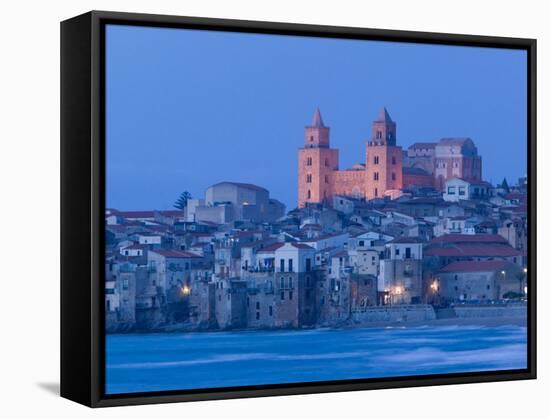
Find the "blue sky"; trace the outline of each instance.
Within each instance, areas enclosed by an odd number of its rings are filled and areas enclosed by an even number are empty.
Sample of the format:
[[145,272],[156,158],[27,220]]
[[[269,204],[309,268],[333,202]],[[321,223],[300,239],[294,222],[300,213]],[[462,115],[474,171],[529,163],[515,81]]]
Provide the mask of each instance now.
[[527,96],[526,52],[514,50],[329,39],[108,25],[106,41],[106,111],[107,206],[121,209],[169,209],[182,191],[188,190],[195,197],[202,197],[207,186],[222,181],[252,182],[270,190],[271,196],[284,202],[290,209],[296,206],[297,149],[303,144],[303,127],[310,123],[315,108],[320,107],[325,123],[331,127],[331,146],[340,149],[340,168],[364,161],[371,124],[382,106],[386,106],[397,126],[397,142],[405,148],[416,141],[434,141],[442,137],[472,137],[483,159],[484,180],[500,182],[504,176],[513,181],[526,174]]

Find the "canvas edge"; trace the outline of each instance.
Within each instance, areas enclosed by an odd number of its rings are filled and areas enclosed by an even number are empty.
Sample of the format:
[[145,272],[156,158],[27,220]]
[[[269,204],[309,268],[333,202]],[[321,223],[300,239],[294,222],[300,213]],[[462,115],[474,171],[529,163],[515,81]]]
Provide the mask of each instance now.
[[[63,283],[67,289],[63,266],[67,264],[74,268],[74,263],[67,259],[67,241],[63,231],[74,224],[74,220],[67,212],[67,194],[62,192],[62,305],[62,396],[92,407],[99,407],[272,396],[425,386],[536,379],[536,280],[536,129],[536,39],[449,34],[282,23],[158,15],[98,11],[93,11],[78,17],[62,22],[62,97],[64,82],[68,69],[63,70],[63,26],[79,19],[84,19],[89,26],[89,58],[89,114],[82,109],[77,117],[83,123],[90,122],[90,132],[86,139],[90,152],[87,164],[93,168],[90,174],[87,189],[91,198],[88,208],[90,216],[87,220],[89,252],[91,278],[84,274],[82,282],[90,290],[81,300],[84,305],[90,309],[90,315],[71,316],[77,324],[90,318],[90,330],[81,332],[79,336],[88,344],[88,351],[83,350],[83,343],[79,347],[84,359],[75,360],[74,355],[69,357],[81,367],[89,365],[89,379],[84,384],[81,375],[79,383],[73,372],[68,372],[69,358],[63,359],[71,345],[67,340],[71,340],[63,330],[63,317],[73,314],[70,303],[63,296]],[[325,37],[384,40],[388,41],[524,49],[528,52],[528,101],[529,216],[529,275],[528,279],[530,292],[529,307],[529,360],[527,369],[515,372],[510,372],[463,374],[433,377],[400,377],[396,379],[367,380],[357,383],[330,383],[292,384],[270,388],[213,389],[175,394],[103,395],[102,374],[104,370],[103,347],[103,317],[101,312],[103,293],[101,282],[103,265],[102,252],[104,197],[105,186],[103,182],[104,163],[102,134],[104,126],[103,91],[104,80],[101,59],[101,33],[104,23],[113,21],[131,24],[139,23],[162,26],[192,27],[206,29]],[[65,107],[62,99],[62,162],[67,139],[67,132],[63,128],[69,112]],[[78,391],[69,391],[67,382],[72,382]],[[62,182],[68,168],[62,163]],[[66,297],[72,294],[65,292]]]

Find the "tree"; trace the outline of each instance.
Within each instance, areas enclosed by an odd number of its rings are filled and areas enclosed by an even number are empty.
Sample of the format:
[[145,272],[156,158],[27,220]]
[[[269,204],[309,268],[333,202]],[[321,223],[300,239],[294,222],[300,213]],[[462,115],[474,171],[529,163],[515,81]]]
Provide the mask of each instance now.
[[509,192],[509,186],[507,181],[505,177],[502,182],[501,187],[503,189],[507,192]]
[[186,208],[188,200],[192,198],[191,194],[186,191],[182,193],[181,194],[173,206],[178,209],[183,211]]

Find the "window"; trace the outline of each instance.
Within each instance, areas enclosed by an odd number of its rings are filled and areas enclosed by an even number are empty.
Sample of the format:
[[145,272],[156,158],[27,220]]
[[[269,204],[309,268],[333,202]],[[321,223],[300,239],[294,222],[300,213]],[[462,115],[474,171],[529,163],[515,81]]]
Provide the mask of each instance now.
[[312,176],[311,174],[307,174],[306,177],[306,183],[312,183]]
[[306,258],[306,272],[310,272],[311,268],[311,260],[310,258]]
[[379,156],[374,156],[374,164],[377,165],[379,164]]
[[379,172],[374,172],[373,175],[373,179],[376,181],[380,180],[379,179]]
[[391,162],[392,160],[392,165],[395,165],[396,164],[396,160],[395,156],[392,156]]
[[406,249],[405,247],[405,257],[409,259],[411,258],[411,248],[407,247]]
[[284,277],[281,277],[280,280],[280,288],[283,289],[285,288],[285,281]]
[[280,295],[280,299],[283,300],[285,300],[285,293],[283,290]]
[[128,290],[129,286],[129,281],[128,279],[124,279],[123,282],[123,288],[124,290]]
[[313,142],[314,140],[314,136],[310,136],[310,142]]
[[269,316],[273,316],[273,307],[271,306],[269,306]]
[[396,180],[396,173],[394,172],[393,171],[391,177],[393,182],[394,181]]
[[465,188],[464,186],[460,186],[459,189],[459,196],[464,196],[466,193]]
[[293,278],[291,277],[290,276],[288,282],[288,286],[291,290],[293,287]]
[[377,130],[376,135],[376,139],[381,139],[382,137],[382,132],[381,130]]
[[260,318],[260,312],[256,312],[256,320],[259,320]]
[[456,187],[454,186],[449,186],[447,192],[448,195],[452,195],[456,194]]
[[311,199],[311,190],[308,190],[307,193],[307,199]]
[[289,272],[293,272],[293,259],[289,259],[288,262],[288,270]]
[[[280,259],[280,272],[285,272],[285,263],[284,259]],[[283,281],[283,278],[282,279]]]
[[311,280],[310,276],[306,276],[306,287],[310,287],[311,285]]
[[400,255],[400,249],[398,248],[395,249],[395,254],[396,256]]
[[293,292],[291,291],[289,291],[289,300],[292,300],[293,298]]
[[312,157],[308,157],[306,161],[306,165],[308,166],[312,166]]
[[378,197],[378,188],[375,188],[374,193],[375,197]]
[[325,166],[328,167],[329,165],[329,159],[327,158],[325,158]]

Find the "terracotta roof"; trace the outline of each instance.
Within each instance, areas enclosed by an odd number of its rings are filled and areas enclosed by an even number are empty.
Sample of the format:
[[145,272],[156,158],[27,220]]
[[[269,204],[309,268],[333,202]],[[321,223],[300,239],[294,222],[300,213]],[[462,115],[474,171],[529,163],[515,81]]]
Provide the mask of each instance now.
[[308,243],[321,241],[324,240],[334,237],[335,237],[347,234],[349,233],[345,233],[341,232],[342,233],[335,233],[323,235],[315,238],[304,240],[304,241]]
[[123,250],[131,250],[129,249],[135,250],[144,249],[148,249],[148,247],[147,245],[137,244],[133,244],[133,245],[122,248],[120,249]]
[[333,259],[335,257],[341,258],[339,257],[348,257],[348,252],[344,250],[340,251],[332,255]]
[[281,247],[286,243],[283,242],[278,242],[264,248],[257,253],[269,253],[273,252]]
[[176,250],[174,250],[159,249],[157,250],[149,251],[155,253],[156,253],[165,257],[170,258],[201,258],[201,256],[197,254],[191,252]]
[[494,271],[502,268],[510,262],[499,260],[501,261],[464,261],[454,262],[442,268],[439,272],[483,272]]
[[436,144],[435,142],[416,142],[408,147],[409,149],[414,148],[435,148]]
[[307,249],[314,250],[314,248],[304,243],[294,242],[288,242],[294,247],[300,249]]
[[469,138],[465,137],[461,138],[460,137],[454,138],[441,138],[438,143],[445,144],[459,145],[461,146],[468,142],[472,142],[473,141]]
[[428,244],[429,245],[437,243],[494,243],[509,244],[502,236],[495,234],[470,234],[472,235],[464,234],[447,234],[442,236],[433,238]]
[[131,218],[129,219],[136,218],[154,218],[154,211],[119,211],[121,212],[117,213],[125,218]]
[[521,254],[520,252],[509,245],[501,244],[489,244],[485,243],[475,244],[464,243],[462,244],[457,244],[451,247],[431,247],[426,249],[423,253],[427,256],[456,257],[506,257],[517,256]]
[[413,244],[422,243],[422,241],[417,238],[413,237],[399,237],[387,243],[390,244],[408,244],[406,243]]

